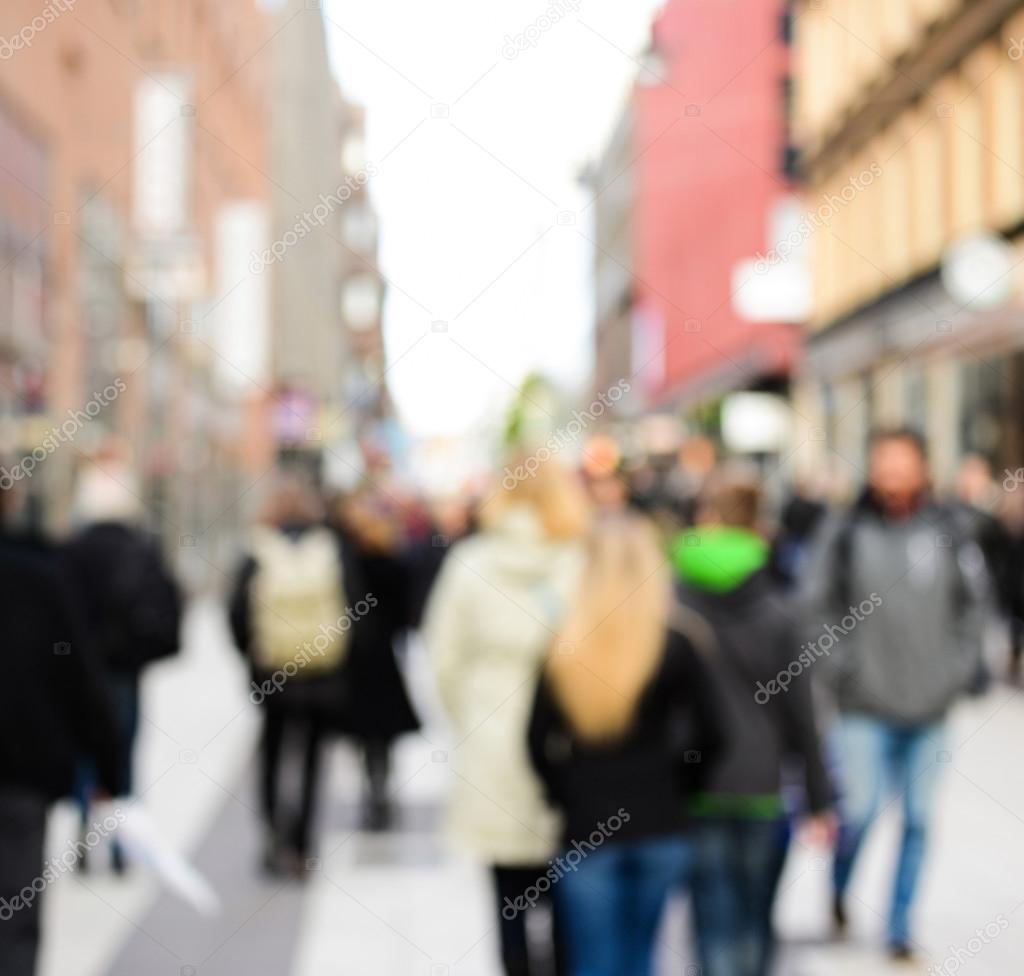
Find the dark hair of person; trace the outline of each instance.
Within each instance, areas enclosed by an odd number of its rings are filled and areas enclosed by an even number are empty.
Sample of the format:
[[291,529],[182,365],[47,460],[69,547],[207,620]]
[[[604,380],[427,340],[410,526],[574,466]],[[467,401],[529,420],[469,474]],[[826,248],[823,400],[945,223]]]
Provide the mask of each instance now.
[[744,465],[726,463],[710,473],[699,495],[699,507],[705,516],[709,516],[727,526],[754,529],[759,521],[762,503],[762,491],[756,475]]
[[908,426],[876,427],[869,435],[869,446],[872,451],[881,444],[896,441],[901,441],[911,445],[924,461],[928,459],[928,445],[925,437],[918,429]]

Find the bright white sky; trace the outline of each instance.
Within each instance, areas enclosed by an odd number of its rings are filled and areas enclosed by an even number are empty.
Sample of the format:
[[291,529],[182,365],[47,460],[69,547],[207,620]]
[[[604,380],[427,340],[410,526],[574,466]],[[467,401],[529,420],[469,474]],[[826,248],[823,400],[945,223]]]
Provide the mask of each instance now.
[[[473,432],[502,414],[519,380],[538,368],[566,385],[580,387],[590,369],[590,253],[579,231],[591,235],[587,198],[576,182],[582,166],[600,151],[619,113],[637,64],[632,60],[646,45],[657,0],[457,0],[374,0],[360,3],[326,0],[324,13],[331,53],[345,94],[368,108],[367,159],[380,169],[370,185],[382,224],[382,268],[391,283],[384,317],[390,382],[406,428],[416,436]],[[508,59],[507,40],[529,29],[553,5],[565,13],[525,51]],[[576,227],[557,224],[560,212],[579,213]],[[447,321],[447,332],[431,331],[433,321]]]

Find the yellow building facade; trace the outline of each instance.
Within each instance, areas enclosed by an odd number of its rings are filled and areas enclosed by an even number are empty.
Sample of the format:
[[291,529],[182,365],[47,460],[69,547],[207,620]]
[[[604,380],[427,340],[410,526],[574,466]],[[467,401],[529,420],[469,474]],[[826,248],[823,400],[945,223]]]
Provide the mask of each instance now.
[[[1024,462],[1024,355],[1024,237],[1024,3],[1016,0],[800,0],[794,11],[796,50],[793,135],[803,161],[809,227],[808,248],[813,297],[805,366],[793,398],[798,420],[796,464],[804,475],[832,466],[851,484],[862,479],[866,433],[874,425],[905,423],[919,427],[930,437],[938,480],[947,482],[964,452],[983,452],[998,469]],[[977,234],[994,235],[1010,258],[1000,281],[965,300],[946,291],[941,273],[953,245]],[[1009,298],[988,302],[1009,283]]]

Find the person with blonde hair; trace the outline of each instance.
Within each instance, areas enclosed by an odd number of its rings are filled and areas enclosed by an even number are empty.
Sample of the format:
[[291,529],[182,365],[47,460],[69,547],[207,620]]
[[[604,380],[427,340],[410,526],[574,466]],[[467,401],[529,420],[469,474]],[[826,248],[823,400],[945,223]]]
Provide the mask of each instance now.
[[641,517],[629,515],[601,520],[587,541],[586,567],[568,613],[547,655],[535,698],[528,734],[531,757],[550,799],[563,815],[562,854],[551,861],[543,876],[554,891],[561,915],[567,976],[649,976],[654,970],[654,947],[659,921],[670,893],[685,881],[692,855],[688,834],[687,799],[705,780],[722,747],[715,692],[701,656],[714,652],[673,604],[669,572],[653,524]]
[[558,819],[544,799],[542,785],[531,765],[526,744],[527,723],[540,664],[559,631],[580,577],[588,512],[580,482],[552,459],[536,465],[526,460],[510,469],[522,477],[507,476],[481,508],[481,530],[451,547],[427,605],[423,633],[432,656],[441,700],[453,724],[456,742],[451,757],[455,778],[448,816],[448,832],[493,871],[503,964],[509,976],[544,972],[553,947],[529,944],[525,912],[503,912],[507,899],[514,899],[545,870],[558,840]]

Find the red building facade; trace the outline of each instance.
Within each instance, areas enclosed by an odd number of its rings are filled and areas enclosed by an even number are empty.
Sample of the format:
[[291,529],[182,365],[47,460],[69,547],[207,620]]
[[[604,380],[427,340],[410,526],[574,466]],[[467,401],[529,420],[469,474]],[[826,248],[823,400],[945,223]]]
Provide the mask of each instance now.
[[771,253],[779,209],[792,197],[785,166],[789,56],[784,2],[768,0],[669,0],[654,26],[651,56],[632,97],[632,179],[633,317],[632,372],[638,375],[647,406],[688,407],[733,390],[749,388],[786,378],[797,357],[800,337],[791,322],[749,321],[737,312],[734,301],[737,265]]

